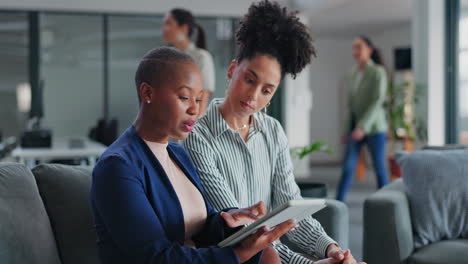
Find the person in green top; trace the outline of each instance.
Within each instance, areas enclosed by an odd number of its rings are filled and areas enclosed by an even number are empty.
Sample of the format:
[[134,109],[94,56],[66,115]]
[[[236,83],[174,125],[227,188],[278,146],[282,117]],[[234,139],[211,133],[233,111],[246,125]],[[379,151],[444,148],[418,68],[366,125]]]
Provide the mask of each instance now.
[[343,202],[351,186],[354,172],[362,145],[366,144],[371,154],[379,188],[388,183],[388,176],[385,161],[386,134],[388,127],[384,106],[387,89],[387,75],[385,69],[382,64],[382,58],[378,50],[368,38],[363,36],[358,36],[353,43],[353,55],[357,64],[352,70],[347,82],[349,90],[348,106],[349,110],[348,119],[346,126],[346,149],[342,173],[337,193],[337,199]]

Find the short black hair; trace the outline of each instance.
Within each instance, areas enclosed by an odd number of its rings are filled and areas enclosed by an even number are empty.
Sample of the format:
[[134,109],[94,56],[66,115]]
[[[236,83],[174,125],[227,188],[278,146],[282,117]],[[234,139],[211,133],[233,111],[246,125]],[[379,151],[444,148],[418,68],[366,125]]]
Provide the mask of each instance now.
[[252,4],[249,8],[247,13],[240,22],[240,27],[236,33],[237,42],[239,46],[238,52],[236,58],[239,63],[245,58],[251,59],[258,54],[270,55],[278,61],[281,67],[282,77],[286,74],[290,74],[293,78],[309,64],[312,56],[316,57],[316,51],[312,43],[312,39],[309,33],[307,26],[300,22],[296,12],[291,12],[285,7],[280,6],[277,2],[271,2],[267,0],[263,0]]
[[142,59],[141,59],[135,74],[135,83],[137,91],[138,100],[141,104],[141,100],[139,94],[139,90],[142,83],[147,83],[156,88],[155,84],[161,83],[167,81],[168,78],[170,78],[170,71],[176,70],[178,69],[173,67],[180,63],[194,63],[193,59],[185,53],[175,48],[171,47],[159,47],[153,49],[146,53]]

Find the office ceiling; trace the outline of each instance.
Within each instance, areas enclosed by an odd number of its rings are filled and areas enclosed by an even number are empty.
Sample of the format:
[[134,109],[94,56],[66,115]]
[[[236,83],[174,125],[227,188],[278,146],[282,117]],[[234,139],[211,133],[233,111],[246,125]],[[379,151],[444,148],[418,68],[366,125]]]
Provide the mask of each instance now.
[[399,25],[411,22],[412,10],[412,0],[394,0],[390,1],[386,0],[291,0],[290,5],[294,8],[300,10],[304,14],[309,17],[311,29],[314,34],[319,35],[352,36],[364,32],[377,32],[382,29],[394,25]]

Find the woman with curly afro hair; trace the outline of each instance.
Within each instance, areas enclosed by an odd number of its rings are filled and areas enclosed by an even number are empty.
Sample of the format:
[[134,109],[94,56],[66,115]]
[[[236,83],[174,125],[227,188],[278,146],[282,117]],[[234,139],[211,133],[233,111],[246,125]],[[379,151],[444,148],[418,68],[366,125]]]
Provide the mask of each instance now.
[[[256,201],[263,201],[270,210],[290,200],[301,199],[300,191],[294,179],[287,139],[283,129],[277,120],[265,114],[262,110],[268,106],[282,79],[288,74],[294,78],[307,66],[316,54],[308,28],[302,23],[294,12],[290,12],[279,4],[264,0],[252,4],[240,23],[240,27],[236,33],[238,51],[227,72],[228,81],[225,99],[213,99],[205,115],[200,119],[187,139],[183,143],[197,168],[209,200],[216,209],[228,207],[244,207]],[[287,233],[289,239],[308,254],[306,256],[296,253],[283,244],[275,242],[273,246],[278,254],[282,263],[356,263],[349,250],[343,251],[338,244],[326,234],[320,223],[310,216],[300,223],[298,228]],[[322,259],[314,262],[310,258]]]

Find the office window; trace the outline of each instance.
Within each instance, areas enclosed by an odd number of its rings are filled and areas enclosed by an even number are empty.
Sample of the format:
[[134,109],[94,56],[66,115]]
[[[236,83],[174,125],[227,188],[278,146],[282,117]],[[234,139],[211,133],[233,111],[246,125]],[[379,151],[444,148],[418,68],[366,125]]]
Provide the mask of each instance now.
[[[147,16],[121,16],[109,16],[109,100],[110,118],[116,118],[119,123],[119,133],[123,132],[134,120],[138,111],[138,105],[136,88],[134,82],[134,75],[140,58],[149,50],[164,44],[162,36],[163,15]],[[201,24],[204,29],[206,34],[208,50],[213,56],[215,66],[216,82],[216,90],[213,97],[224,97],[225,93],[226,73],[230,63],[234,56],[235,44],[233,38],[234,19],[228,18],[204,18],[197,17],[197,21]]]
[[43,100],[44,112],[43,125],[52,130],[54,136],[87,136],[91,127],[95,125],[98,119],[102,117],[103,113],[103,21],[102,15],[86,15],[70,14],[42,13],[40,17],[40,74],[43,85]]
[[28,114],[29,106],[20,103],[21,109],[18,108],[17,90],[20,90],[23,99],[28,99],[28,51],[29,47],[28,36],[28,20],[27,13],[23,12],[9,12],[0,12],[0,107],[0,134],[5,138],[9,136],[17,136],[24,129]]
[[458,69],[458,90],[458,131],[459,143],[464,144],[468,144],[468,65],[468,35],[465,33],[468,32],[468,0],[462,0],[460,6],[459,36]]
[[139,61],[148,50],[163,45],[161,33],[163,16],[159,15],[153,16],[109,16],[109,31],[108,35],[109,51],[109,117],[118,119],[119,126],[119,133],[122,133],[125,129],[129,127],[134,120],[138,111],[138,104],[137,93],[134,80],[134,77]]
[[[164,14],[154,15],[111,15],[80,13],[50,12],[34,12],[35,18],[28,17],[28,12],[9,12],[1,13],[0,20],[1,66],[4,71],[0,72],[0,89],[2,104],[2,120],[0,128],[4,135],[17,135],[24,129],[28,114],[19,112],[16,103],[16,90],[27,90],[29,78],[28,70],[29,46],[33,47],[39,61],[33,60],[35,69],[39,74],[39,88],[34,88],[33,99],[34,109],[41,112],[42,120],[41,125],[52,130],[54,136],[87,136],[91,127],[96,126],[97,120],[105,117],[118,119],[119,134],[133,122],[138,111],[138,104],[134,76],[140,58],[150,49],[164,45],[161,34]],[[234,30],[238,25],[238,20],[234,18],[196,17],[205,30],[209,52],[213,55],[216,78],[216,90],[213,97],[224,97],[226,86],[226,72],[235,54]],[[40,31],[29,40],[28,23]]]

